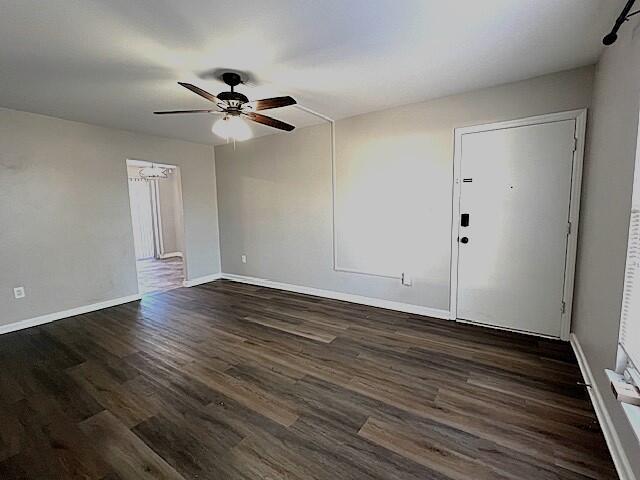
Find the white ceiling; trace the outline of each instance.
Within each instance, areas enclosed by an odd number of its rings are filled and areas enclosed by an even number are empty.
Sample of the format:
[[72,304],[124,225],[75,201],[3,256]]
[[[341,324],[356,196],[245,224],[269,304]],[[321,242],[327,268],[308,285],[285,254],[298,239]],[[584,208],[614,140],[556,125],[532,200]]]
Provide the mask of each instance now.
[[[153,110],[207,108],[209,103],[176,84],[177,80],[191,82],[215,94],[225,89],[222,83],[206,76],[214,69],[229,68],[250,73],[250,85],[238,88],[252,99],[289,93],[301,104],[335,118],[339,118],[595,63],[601,50],[601,38],[611,27],[625,0],[244,0],[0,0],[0,106],[117,128],[206,143],[217,141],[210,130],[214,116],[202,115],[153,116]],[[264,112],[299,126],[318,123],[318,119],[291,107]],[[273,133],[272,129],[252,124],[255,135]]]

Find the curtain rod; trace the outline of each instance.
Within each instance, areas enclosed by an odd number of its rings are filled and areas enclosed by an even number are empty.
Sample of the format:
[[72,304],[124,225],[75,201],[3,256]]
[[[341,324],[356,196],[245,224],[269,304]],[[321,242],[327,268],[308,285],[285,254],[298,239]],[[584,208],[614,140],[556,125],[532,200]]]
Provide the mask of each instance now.
[[622,11],[616,20],[614,25],[610,33],[603,37],[602,43],[606,46],[608,46],[614,43],[617,39],[617,33],[622,24],[626,21],[632,16],[640,12],[640,11],[637,11],[630,13],[629,12],[633,5],[636,0],[628,0]]

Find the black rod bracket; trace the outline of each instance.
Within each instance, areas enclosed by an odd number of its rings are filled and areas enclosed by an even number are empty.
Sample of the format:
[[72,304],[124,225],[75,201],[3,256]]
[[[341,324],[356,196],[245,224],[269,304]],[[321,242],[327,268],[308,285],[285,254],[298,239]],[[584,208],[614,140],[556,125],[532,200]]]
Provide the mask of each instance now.
[[622,11],[616,20],[611,32],[604,36],[602,41],[605,46],[608,46],[614,43],[618,39],[617,33],[622,24],[626,21],[632,16],[640,12],[637,11],[629,13],[635,2],[635,0],[628,0],[624,7]]

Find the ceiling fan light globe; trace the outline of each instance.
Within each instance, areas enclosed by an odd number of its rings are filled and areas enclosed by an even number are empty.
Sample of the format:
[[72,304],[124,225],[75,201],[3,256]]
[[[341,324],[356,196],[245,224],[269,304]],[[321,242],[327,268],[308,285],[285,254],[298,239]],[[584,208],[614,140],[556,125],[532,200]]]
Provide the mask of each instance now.
[[221,138],[230,139],[237,141],[243,141],[252,138],[252,132],[247,123],[237,116],[226,116],[218,120],[212,125],[212,132]]

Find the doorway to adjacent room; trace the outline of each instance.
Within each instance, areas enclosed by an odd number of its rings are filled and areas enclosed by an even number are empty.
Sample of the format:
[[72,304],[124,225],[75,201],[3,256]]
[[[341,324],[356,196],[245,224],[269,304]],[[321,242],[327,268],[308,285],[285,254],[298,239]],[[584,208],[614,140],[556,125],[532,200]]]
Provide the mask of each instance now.
[[139,293],[146,294],[165,291],[182,286],[185,278],[183,210],[180,171],[176,165],[159,164],[138,160],[127,160],[127,172]]

